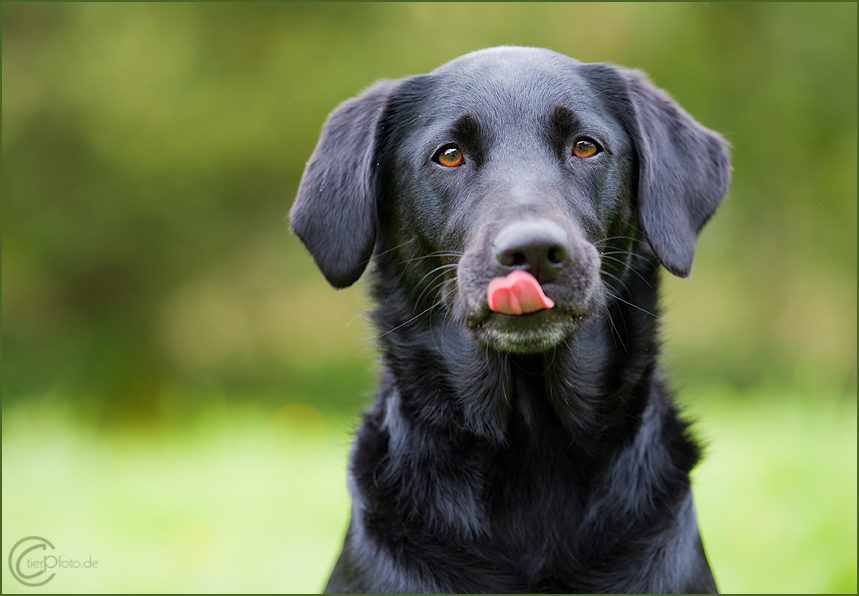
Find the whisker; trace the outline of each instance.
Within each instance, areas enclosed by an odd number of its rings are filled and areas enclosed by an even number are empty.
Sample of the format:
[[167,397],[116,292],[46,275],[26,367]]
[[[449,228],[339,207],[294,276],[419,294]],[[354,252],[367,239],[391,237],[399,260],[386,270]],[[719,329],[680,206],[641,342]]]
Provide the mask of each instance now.
[[386,297],[384,303],[380,306],[386,307],[392,296],[397,293],[398,288],[399,289],[401,281],[406,272],[406,268],[403,268],[398,277],[395,283],[391,286],[391,290]]
[[[387,254],[391,252],[399,249],[415,241],[417,239],[413,238],[406,241],[396,246],[390,248],[384,251],[378,253],[374,253],[374,256],[381,256]],[[369,262],[370,261],[365,261],[365,264]]]
[[[628,353],[628,351],[618,330],[614,322],[611,314],[607,307],[603,306],[602,309],[605,313],[608,320],[611,328],[613,332],[613,337],[615,336],[620,343],[625,352]],[[617,345],[615,342],[615,348]]]
[[458,267],[458,264],[445,264],[434,268],[424,275],[416,284],[419,285],[428,277],[432,275],[437,273],[446,271],[446,270]]
[[607,251],[599,254],[602,256],[613,255],[624,255],[634,257],[637,255],[634,251],[622,250],[614,250],[612,251]]
[[[447,270],[458,267],[458,264],[451,264],[447,265],[442,265],[432,270],[423,276],[416,286],[416,288],[421,286],[428,277],[432,275],[434,276],[431,282],[425,286],[416,300],[416,303],[420,303],[426,293],[434,291],[437,285],[436,281],[439,276],[443,276]],[[445,283],[443,279],[441,283]]]
[[464,253],[457,251],[439,251],[428,254],[410,258],[405,260],[400,263],[405,264],[425,259],[441,257],[462,257]]
[[596,246],[603,245],[614,240],[630,240],[631,238],[630,236],[620,235],[621,236],[616,236],[603,238],[598,240],[593,243]]
[[[431,335],[436,348],[443,356],[445,352],[444,342],[446,335],[445,331],[448,319],[451,314],[449,310],[445,308],[443,319],[441,324],[438,328],[440,331],[441,343],[440,347],[434,332]],[[438,286],[439,294],[441,297],[437,305],[443,302],[446,289],[451,283],[455,283],[457,278],[455,275],[453,278],[442,281]]]
[[[601,275],[604,275],[612,278],[618,282],[622,286],[622,288],[627,294],[631,294],[630,290],[624,281],[615,275],[609,272],[605,271],[600,271]],[[621,288],[613,288],[611,289],[621,290]],[[611,284],[606,283],[607,286],[611,287]]]
[[[648,287],[652,289],[652,286],[646,278],[639,272],[632,267],[627,265],[626,271],[630,271],[639,277]],[[612,254],[619,254],[616,252],[614,253],[603,253],[602,257],[626,265],[626,261],[609,255]],[[634,253],[627,253],[629,254],[634,256]]]
[[661,320],[662,317],[644,309],[613,294],[607,291],[607,294],[611,297],[630,306],[639,310],[644,313],[654,317],[655,318]]
[[[437,255],[446,256],[462,256],[453,251],[443,252],[439,251],[438,253],[417,257],[404,261],[403,264],[422,259],[429,258]],[[399,286],[401,281],[407,270],[408,269],[403,268],[395,283],[391,292],[386,298],[382,306],[386,306],[391,297]],[[401,244],[376,254],[374,256],[378,257],[384,255],[400,248],[416,240],[414,238]]]
[[[452,314],[452,313],[449,309],[445,309],[445,313],[442,321],[441,350],[443,356],[445,352],[445,347],[444,342],[447,335],[444,331],[447,327],[448,321]],[[457,280],[457,276],[455,276],[450,279],[443,281],[440,290],[440,295],[443,297],[447,291],[447,287],[451,284],[455,284]]]
[[423,315],[440,305],[442,301],[438,301],[429,307],[413,317],[401,324],[377,336],[376,336],[375,340],[381,339],[381,338],[398,329],[414,321]]

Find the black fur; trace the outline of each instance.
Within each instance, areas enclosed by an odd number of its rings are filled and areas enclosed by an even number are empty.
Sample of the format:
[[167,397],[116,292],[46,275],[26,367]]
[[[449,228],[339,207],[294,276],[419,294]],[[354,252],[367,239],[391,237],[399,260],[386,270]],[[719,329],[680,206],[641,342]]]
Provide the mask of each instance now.
[[[659,263],[676,275],[689,276],[696,236],[727,190],[730,166],[723,139],[698,124],[639,73],[603,64],[585,64],[547,50],[505,47],[467,54],[425,75],[380,82],[332,112],[305,171],[291,215],[293,227],[332,286],[345,288],[359,278],[373,254],[372,285],[382,361],[380,388],[355,437],[348,478],[353,500],[351,524],[326,592],[714,592],[716,588],[698,532],[689,479],[700,453],[661,378],[658,362]],[[486,301],[487,282],[518,267],[532,271],[556,307],[519,317],[490,312]],[[433,160],[439,149],[453,143],[465,158],[459,167],[446,167]],[[592,157],[575,157],[571,147],[583,137],[594,141],[601,151]],[[512,245],[519,259],[501,257]]]

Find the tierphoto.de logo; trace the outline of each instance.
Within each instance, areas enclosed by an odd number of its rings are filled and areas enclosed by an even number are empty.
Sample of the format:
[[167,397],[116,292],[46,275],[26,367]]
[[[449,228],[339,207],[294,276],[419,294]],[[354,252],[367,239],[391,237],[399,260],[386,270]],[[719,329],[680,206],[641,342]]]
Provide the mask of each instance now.
[[98,568],[98,561],[93,559],[92,555],[85,559],[75,559],[56,552],[54,545],[46,539],[38,536],[29,536],[18,541],[10,550],[8,560],[10,572],[17,581],[26,586],[35,587],[45,585],[59,573],[69,570],[89,570]]

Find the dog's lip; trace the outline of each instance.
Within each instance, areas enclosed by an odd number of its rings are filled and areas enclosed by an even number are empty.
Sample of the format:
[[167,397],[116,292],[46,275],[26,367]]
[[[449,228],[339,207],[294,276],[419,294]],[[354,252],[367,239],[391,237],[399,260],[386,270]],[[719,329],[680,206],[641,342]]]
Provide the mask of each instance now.
[[589,318],[588,314],[554,308],[521,315],[509,315],[489,311],[488,305],[483,316],[476,317],[466,324],[474,340],[500,351],[515,353],[538,353],[553,348],[580,329]]
[[557,303],[554,308],[536,311],[519,315],[510,315],[494,311],[489,308],[488,304],[484,302],[479,309],[473,312],[471,316],[466,319],[466,325],[471,328],[480,328],[488,323],[497,322],[502,325],[529,327],[543,322],[582,319],[587,313],[580,313]]

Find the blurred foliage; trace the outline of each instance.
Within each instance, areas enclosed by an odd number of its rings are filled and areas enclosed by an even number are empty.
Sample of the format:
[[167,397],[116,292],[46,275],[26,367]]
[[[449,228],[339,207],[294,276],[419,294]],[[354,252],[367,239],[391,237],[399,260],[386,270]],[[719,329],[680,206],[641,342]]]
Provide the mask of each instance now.
[[175,410],[190,409],[213,390],[354,410],[373,384],[373,350],[362,291],[332,292],[288,229],[285,216],[326,114],[377,79],[424,72],[467,51],[500,44],[544,46],[586,61],[608,61],[644,70],[703,124],[723,133],[733,146],[734,179],[728,199],[701,237],[692,281],[668,280],[666,337],[672,374],[682,382],[740,387],[802,385],[810,395],[824,389],[856,394],[856,3],[631,4],[267,3],[3,3],[2,8],[2,385],[4,406],[47,393],[75,400],[75,408],[103,421],[156,420]]
[[[284,220],[308,157],[330,109],[379,79],[424,72],[470,50],[501,44],[544,46],[586,61],[607,61],[643,70],[703,124],[723,133],[733,146],[734,177],[728,199],[701,235],[691,281],[666,277],[664,329],[669,370],[709,447],[693,478],[702,533],[723,591],[856,591],[856,430],[857,16],[855,3],[529,3],[287,3],[2,3],[2,231],[3,553],[23,535],[42,533],[74,552],[91,552],[105,560],[104,574],[57,578],[56,589],[72,591],[312,591],[321,588],[339,546],[349,506],[343,479],[352,415],[372,392],[375,354],[362,285],[337,293],[327,286]],[[3,591],[22,591],[4,572]]]

